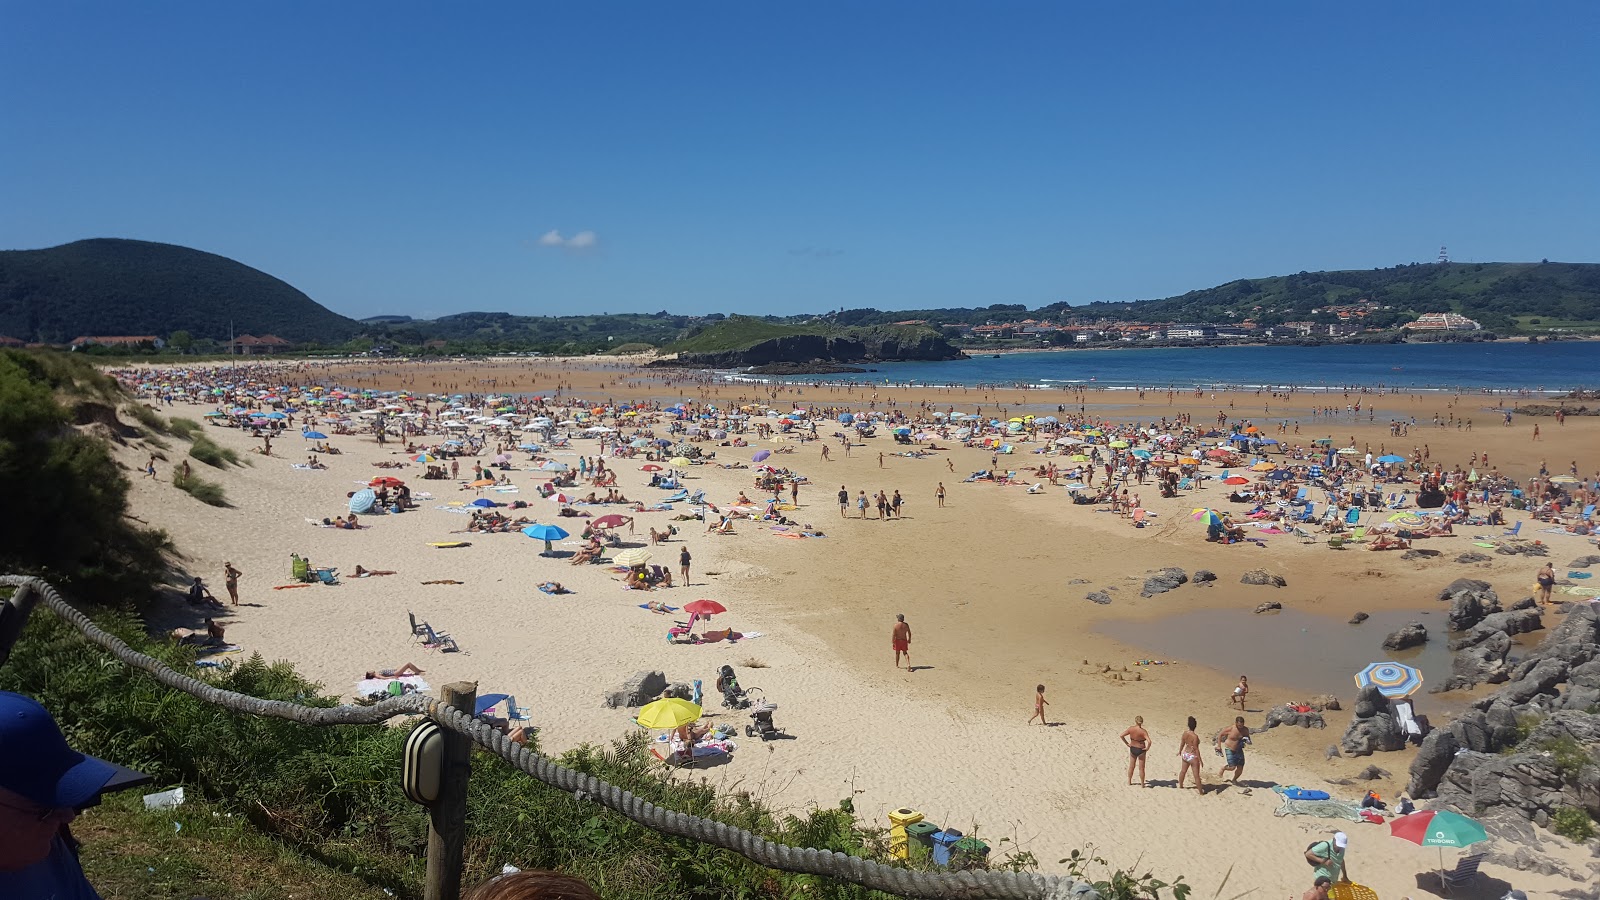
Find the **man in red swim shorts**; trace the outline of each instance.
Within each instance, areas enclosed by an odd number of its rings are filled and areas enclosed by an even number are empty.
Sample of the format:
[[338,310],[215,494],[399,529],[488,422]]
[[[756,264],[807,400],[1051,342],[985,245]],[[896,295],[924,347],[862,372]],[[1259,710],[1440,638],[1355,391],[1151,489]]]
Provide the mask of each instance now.
[[900,668],[901,654],[905,656],[906,668],[910,669],[909,645],[911,638],[911,630],[903,614],[897,614],[896,622],[891,635],[891,642],[895,655],[895,662],[896,668]]

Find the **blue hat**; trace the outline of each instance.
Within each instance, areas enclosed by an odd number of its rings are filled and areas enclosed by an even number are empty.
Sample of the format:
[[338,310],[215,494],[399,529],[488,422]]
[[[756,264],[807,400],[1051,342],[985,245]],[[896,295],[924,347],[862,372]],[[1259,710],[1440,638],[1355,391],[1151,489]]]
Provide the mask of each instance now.
[[31,698],[11,692],[0,692],[0,786],[42,806],[81,808],[95,800],[120,769],[102,760],[79,753],[70,747],[53,718],[43,706]]

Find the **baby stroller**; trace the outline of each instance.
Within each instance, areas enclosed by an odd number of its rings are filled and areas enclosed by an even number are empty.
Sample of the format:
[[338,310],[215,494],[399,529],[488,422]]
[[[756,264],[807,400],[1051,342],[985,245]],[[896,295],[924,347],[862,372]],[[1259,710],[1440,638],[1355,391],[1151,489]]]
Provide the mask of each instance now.
[[748,708],[753,704],[746,691],[738,683],[737,678],[731,666],[725,664],[720,668],[715,688],[722,694],[722,706],[727,709],[743,709]]
[[[771,740],[784,732],[772,722],[773,712],[778,708],[777,704],[763,698],[757,701],[750,715],[753,723],[745,726],[745,733],[747,737],[754,737],[758,736],[764,741]],[[756,687],[751,691],[760,691]]]

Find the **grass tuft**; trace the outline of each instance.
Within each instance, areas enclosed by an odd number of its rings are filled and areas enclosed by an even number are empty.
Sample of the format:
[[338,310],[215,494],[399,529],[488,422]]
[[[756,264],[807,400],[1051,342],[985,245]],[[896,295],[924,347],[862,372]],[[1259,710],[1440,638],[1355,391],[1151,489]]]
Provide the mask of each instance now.
[[168,425],[170,433],[191,441],[196,439],[203,429],[203,425],[195,420],[181,417],[174,417],[169,420]]
[[237,453],[231,449],[222,447],[208,437],[202,434],[195,436],[189,452],[190,456],[202,462],[217,468],[221,468],[230,463],[236,466],[243,465]]
[[217,507],[229,507],[223,486],[214,482],[209,482],[194,475],[184,478],[181,473],[174,477],[174,485],[199,500],[209,505]]

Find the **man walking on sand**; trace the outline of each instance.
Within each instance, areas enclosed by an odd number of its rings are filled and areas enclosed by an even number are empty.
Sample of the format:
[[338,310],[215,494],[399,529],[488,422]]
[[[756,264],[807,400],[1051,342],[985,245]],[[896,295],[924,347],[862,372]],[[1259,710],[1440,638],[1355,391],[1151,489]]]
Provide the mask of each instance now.
[[1148,732],[1143,726],[1142,716],[1136,716],[1134,724],[1125,730],[1119,737],[1129,749],[1130,759],[1127,776],[1129,786],[1133,784],[1133,776],[1136,766],[1139,774],[1139,786],[1148,787],[1145,771],[1146,755],[1150,745],[1150,737]]
[[838,500],[840,506],[841,518],[848,518],[847,514],[850,498],[847,488],[841,484],[838,494]]
[[904,655],[907,669],[911,668],[909,646],[912,634],[903,614],[897,614],[896,621],[891,634],[891,642],[895,656],[895,664],[897,669],[901,667],[900,662],[902,654]]
[[1237,784],[1245,766],[1244,743],[1249,740],[1250,731],[1246,725],[1242,716],[1237,716],[1233,725],[1224,729],[1218,734],[1215,746],[1224,755],[1224,765],[1219,771],[1219,781],[1231,769],[1235,773],[1230,783]]

